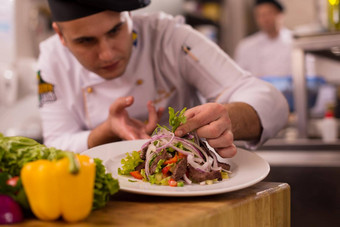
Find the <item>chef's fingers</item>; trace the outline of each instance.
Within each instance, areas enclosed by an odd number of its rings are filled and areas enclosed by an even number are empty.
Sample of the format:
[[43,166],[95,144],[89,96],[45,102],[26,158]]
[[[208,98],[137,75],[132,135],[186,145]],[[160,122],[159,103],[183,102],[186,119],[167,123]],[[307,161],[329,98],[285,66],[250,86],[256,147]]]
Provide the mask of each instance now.
[[164,113],[165,109],[164,107],[160,107],[157,112],[158,122],[159,122]]
[[134,140],[139,139],[137,135],[135,133],[131,132],[127,132],[124,136],[123,139],[128,140]]
[[132,105],[134,101],[134,100],[133,96],[126,96],[128,97],[123,97],[117,98],[113,104],[111,104],[110,109],[110,114],[113,115],[114,115],[122,111],[126,108]]
[[137,133],[133,132],[129,132],[125,135],[125,139],[128,140],[146,139],[148,139],[151,137],[148,134],[144,133]]
[[234,138],[233,134],[230,130],[226,130],[222,135],[217,138],[209,139],[207,139],[207,141],[211,147],[216,148],[224,148],[228,147],[232,145],[234,141]]
[[187,121],[183,125],[179,126],[175,132],[176,136],[182,137],[183,136],[187,133],[188,133],[208,124],[216,120],[221,117],[220,110],[220,104],[207,104],[199,106],[190,109],[185,112],[185,116],[187,117]]
[[158,122],[164,111],[164,108],[161,108],[157,111],[152,101],[149,101],[147,105],[149,113],[148,120],[147,125],[146,123],[145,129],[148,134],[151,134],[157,126]]
[[148,117],[148,121],[145,126],[145,129],[148,134],[151,134],[156,127],[158,122],[157,112],[151,100],[147,104],[148,111],[149,113]]
[[215,149],[219,155],[223,158],[231,158],[235,156],[237,152],[237,149],[235,145],[233,144],[228,147],[224,148],[217,148]]
[[205,138],[210,139],[218,138],[222,136],[222,134],[228,130],[231,130],[231,123],[230,118],[226,115],[222,115],[221,117],[216,120],[209,123],[201,127],[196,130],[198,136],[201,137]]
[[144,133],[140,135],[140,139],[150,139],[150,135],[149,135],[145,133]]
[[149,139],[150,137],[145,131],[140,129],[139,127],[136,128],[129,126],[126,127],[125,126],[121,132],[122,134],[122,139],[128,140],[145,139]]
[[203,118],[198,115],[200,115],[199,112],[193,111],[192,110],[189,114],[187,113],[185,114],[187,118],[186,123],[182,125],[181,125],[176,129],[175,134],[176,136],[181,137],[190,132],[195,130],[205,124],[210,123]]

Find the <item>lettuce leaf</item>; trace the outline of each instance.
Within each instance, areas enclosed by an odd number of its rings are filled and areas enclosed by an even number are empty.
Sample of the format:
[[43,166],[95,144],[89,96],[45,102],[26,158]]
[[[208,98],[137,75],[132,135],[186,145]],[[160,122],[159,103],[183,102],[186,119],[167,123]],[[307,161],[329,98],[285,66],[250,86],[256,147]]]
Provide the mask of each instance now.
[[113,178],[111,174],[107,173],[106,172],[105,166],[102,164],[102,160],[98,159],[99,158],[94,158],[94,161],[96,165],[95,187],[94,188],[94,199],[92,207],[93,210],[96,209],[104,207],[109,200],[111,195],[115,194],[119,189],[119,185],[118,180]]
[[118,168],[118,174],[123,175],[127,175],[131,172],[135,170],[135,167],[139,165],[139,164],[143,162],[143,161],[140,157],[140,153],[136,151],[131,152],[133,153],[126,153],[126,157],[125,158],[121,160],[122,168]]

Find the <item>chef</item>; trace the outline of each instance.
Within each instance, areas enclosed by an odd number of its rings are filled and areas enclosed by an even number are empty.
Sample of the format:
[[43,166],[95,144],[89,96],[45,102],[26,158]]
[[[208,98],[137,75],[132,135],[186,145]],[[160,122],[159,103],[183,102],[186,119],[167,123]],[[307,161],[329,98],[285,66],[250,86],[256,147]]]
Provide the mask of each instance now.
[[290,76],[292,72],[291,65],[292,37],[291,31],[284,27],[282,24],[284,9],[283,5],[278,0],[257,0],[254,7],[254,15],[256,23],[259,29],[259,31],[252,35],[242,40],[238,45],[235,51],[235,60],[242,68],[259,77],[266,76]]
[[56,34],[40,44],[39,69],[38,73],[39,85],[40,109],[43,127],[44,143],[48,146],[80,152],[98,145],[115,141],[148,138],[159,122],[162,126],[168,122],[167,107],[173,107],[176,111],[186,107],[187,122],[179,127],[175,133],[177,137],[196,130],[198,136],[206,138],[209,143],[223,157],[233,157],[236,153],[235,140],[246,140],[249,147],[254,148],[273,136],[286,124],[288,109],[285,99],[274,87],[248,74],[235,64],[221,49],[184,23],[183,17],[174,17],[161,13],[142,15],[132,15],[131,11],[149,4],[150,0],[123,0],[119,1],[101,0],[49,0]]

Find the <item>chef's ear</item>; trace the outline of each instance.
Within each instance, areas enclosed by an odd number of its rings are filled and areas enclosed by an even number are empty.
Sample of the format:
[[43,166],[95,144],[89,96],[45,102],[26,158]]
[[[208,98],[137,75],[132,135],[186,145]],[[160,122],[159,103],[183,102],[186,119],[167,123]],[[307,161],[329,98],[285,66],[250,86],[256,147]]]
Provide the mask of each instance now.
[[54,23],[53,21],[52,26],[54,30],[58,35],[62,44],[65,46],[66,46],[65,40],[63,34],[62,35],[62,30],[61,25],[60,25],[55,22]]

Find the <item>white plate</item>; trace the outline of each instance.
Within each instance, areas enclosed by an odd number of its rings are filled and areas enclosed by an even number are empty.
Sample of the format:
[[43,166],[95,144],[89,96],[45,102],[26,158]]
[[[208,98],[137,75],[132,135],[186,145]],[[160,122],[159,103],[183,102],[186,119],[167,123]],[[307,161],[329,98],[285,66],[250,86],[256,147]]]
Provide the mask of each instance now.
[[196,184],[186,185],[183,187],[175,187],[155,185],[138,180],[135,182],[131,182],[128,180],[136,180],[132,177],[118,175],[118,168],[121,167],[121,159],[125,157],[127,152],[131,152],[135,150],[140,150],[141,146],[148,140],[136,140],[132,141],[124,141],[102,145],[90,149],[82,153],[91,157],[102,159],[107,171],[111,173],[113,177],[119,180],[120,188],[122,190],[134,193],[161,196],[201,196],[217,194],[234,191],[248,187],[264,179],[268,174],[270,169],[269,165],[266,161],[256,154],[239,148],[237,153],[233,158],[226,160],[231,166],[232,173],[229,179],[210,185],[202,185]]

